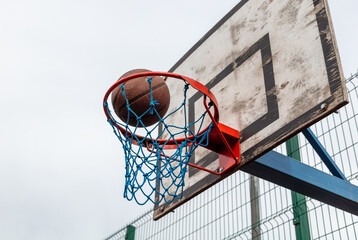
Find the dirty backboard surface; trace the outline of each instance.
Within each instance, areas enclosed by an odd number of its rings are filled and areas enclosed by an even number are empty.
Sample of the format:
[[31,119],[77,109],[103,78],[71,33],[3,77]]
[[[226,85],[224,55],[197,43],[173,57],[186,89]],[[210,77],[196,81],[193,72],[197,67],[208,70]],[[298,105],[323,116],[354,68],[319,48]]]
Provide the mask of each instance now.
[[[273,148],[347,103],[347,96],[331,21],[326,0],[242,0],[174,65],[170,71],[192,78],[202,83],[212,90],[219,103],[220,122],[233,128],[239,130],[242,165],[254,160]],[[194,168],[189,167],[185,180],[185,186],[182,199],[178,199],[169,205],[163,203],[154,207],[154,219],[158,219],[206,189],[239,169],[239,166],[230,173],[220,177]],[[190,161],[198,165],[214,170],[218,167],[218,154],[205,149],[197,149]],[[190,93],[187,109],[190,117],[203,112],[201,95],[194,91]],[[169,89],[176,92],[178,88],[177,81],[168,81]],[[178,124],[184,120],[174,116],[171,121]],[[180,96],[175,93],[173,97]]]

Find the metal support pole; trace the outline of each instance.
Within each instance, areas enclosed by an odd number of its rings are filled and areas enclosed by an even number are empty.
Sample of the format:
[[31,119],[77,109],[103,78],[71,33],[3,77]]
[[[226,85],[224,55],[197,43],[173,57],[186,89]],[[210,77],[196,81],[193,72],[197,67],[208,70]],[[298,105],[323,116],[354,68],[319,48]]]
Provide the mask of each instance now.
[[[291,191],[294,218],[293,223],[295,225],[296,239],[299,240],[309,240],[311,239],[310,235],[308,218],[307,213],[307,209],[305,196],[293,191]],[[299,149],[299,144],[298,137],[297,135],[292,138],[286,142],[286,144],[287,156],[291,157],[299,161],[301,161]]]
[[126,231],[125,240],[134,240],[135,238],[135,227],[131,225],[128,225]]
[[309,142],[321,159],[322,160],[333,175],[340,178],[344,180],[347,180],[343,173],[341,171],[330,156],[322,145],[317,138],[309,128],[308,128],[301,132],[303,133],[303,134]]
[[252,175],[250,177],[250,194],[251,214],[251,224],[252,236],[252,240],[261,240],[260,219],[260,213],[259,192],[259,178],[256,177]]
[[249,163],[241,168],[241,170],[248,173],[269,181],[307,196],[358,216],[358,186],[354,185],[347,181],[331,175],[300,162],[290,157],[281,154],[274,151],[270,151],[254,161]]

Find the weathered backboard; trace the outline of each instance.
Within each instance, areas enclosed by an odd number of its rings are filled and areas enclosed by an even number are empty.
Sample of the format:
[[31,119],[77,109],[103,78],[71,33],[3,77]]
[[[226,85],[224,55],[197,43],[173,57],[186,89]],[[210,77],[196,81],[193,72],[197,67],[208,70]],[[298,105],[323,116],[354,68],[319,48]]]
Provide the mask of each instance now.
[[[330,16],[326,0],[242,0],[175,64],[170,71],[195,79],[207,86],[217,98],[220,110],[220,122],[239,131],[242,164],[224,176],[215,175],[189,167],[185,180],[184,197],[169,205],[163,204],[154,207],[154,219],[158,219],[219,181],[238,170],[240,166],[256,159],[299,132],[328,115],[347,103],[347,95]],[[190,161],[196,164],[214,170],[218,167],[218,155],[205,149],[198,149]],[[190,94],[187,108],[190,116],[203,112],[202,101],[198,101],[201,95],[193,90]],[[176,81],[168,81],[169,88],[174,91],[173,98],[180,95]],[[174,117],[170,120],[174,123],[180,123],[183,119]]]

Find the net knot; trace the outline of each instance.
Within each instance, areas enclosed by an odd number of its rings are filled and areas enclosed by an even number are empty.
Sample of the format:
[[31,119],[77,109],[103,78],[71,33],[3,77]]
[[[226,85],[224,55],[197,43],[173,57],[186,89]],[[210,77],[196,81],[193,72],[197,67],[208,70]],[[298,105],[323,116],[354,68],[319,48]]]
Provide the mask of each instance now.
[[150,104],[149,113],[152,115],[155,109],[155,105],[160,105],[160,104],[158,100],[151,100]]
[[155,142],[153,144],[153,148],[156,149],[161,149],[159,143]]

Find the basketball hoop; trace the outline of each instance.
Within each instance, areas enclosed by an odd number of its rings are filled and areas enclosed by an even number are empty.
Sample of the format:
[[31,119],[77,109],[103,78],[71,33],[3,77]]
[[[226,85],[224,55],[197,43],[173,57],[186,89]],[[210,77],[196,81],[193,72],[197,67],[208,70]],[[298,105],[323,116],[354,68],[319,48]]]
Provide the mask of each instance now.
[[[126,171],[126,180],[124,196],[129,200],[135,199],[138,204],[142,205],[149,201],[158,204],[163,201],[169,204],[176,198],[181,198],[184,184],[184,178],[188,165],[216,175],[222,175],[240,163],[239,132],[219,122],[218,102],[212,92],[202,84],[192,79],[175,73],[157,72],[141,72],[124,77],[111,86],[104,96],[103,108],[108,121],[112,127],[115,134],[121,143],[125,153]],[[146,127],[141,118],[145,115],[137,115],[126,100],[127,113],[135,116],[137,120],[137,125],[129,125],[129,120],[125,122],[118,121],[114,118],[108,105],[107,100],[112,91],[118,87],[122,87],[122,95],[126,98],[124,83],[139,77],[145,77],[149,85],[151,99],[150,105],[145,114],[157,114],[159,121],[151,127]],[[184,82],[183,95],[183,100],[180,106],[174,108],[163,117],[159,116],[156,107],[156,103],[152,96],[151,80],[155,75],[167,80],[180,80]],[[210,150],[219,153],[219,167],[216,171],[193,164],[188,161],[199,145]],[[194,122],[188,122],[186,109],[187,101],[187,92],[190,87],[203,94],[203,103],[205,110]],[[184,121],[183,126],[171,125],[168,120],[174,114],[183,114]],[[162,179],[171,178],[171,184],[164,185]],[[195,132],[190,129],[192,125],[199,126]],[[207,126],[203,126],[207,118],[210,122]],[[142,130],[143,134],[139,134]]]

